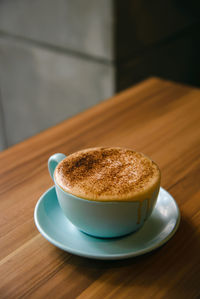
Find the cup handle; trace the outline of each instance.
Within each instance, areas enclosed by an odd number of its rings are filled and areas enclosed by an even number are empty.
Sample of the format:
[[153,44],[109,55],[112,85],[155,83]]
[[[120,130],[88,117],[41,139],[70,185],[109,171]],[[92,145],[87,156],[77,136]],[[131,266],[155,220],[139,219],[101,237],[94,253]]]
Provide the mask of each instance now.
[[52,179],[54,180],[54,172],[56,167],[59,162],[61,162],[65,157],[66,159],[66,155],[65,155],[61,153],[57,153],[53,155],[49,158],[48,163],[48,169]]

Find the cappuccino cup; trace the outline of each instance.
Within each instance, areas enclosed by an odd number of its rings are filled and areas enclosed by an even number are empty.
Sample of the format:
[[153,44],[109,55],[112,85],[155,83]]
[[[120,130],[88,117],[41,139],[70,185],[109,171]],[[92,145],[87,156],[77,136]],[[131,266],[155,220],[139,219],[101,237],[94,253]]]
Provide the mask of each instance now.
[[156,163],[143,154],[127,149],[116,147],[100,147],[82,150],[72,154],[67,157],[63,154],[57,153],[51,156],[48,161],[49,172],[54,182],[58,201],[63,212],[68,219],[76,228],[85,233],[94,237],[109,238],[124,236],[140,229],[151,214],[155,206],[160,187],[160,170]]

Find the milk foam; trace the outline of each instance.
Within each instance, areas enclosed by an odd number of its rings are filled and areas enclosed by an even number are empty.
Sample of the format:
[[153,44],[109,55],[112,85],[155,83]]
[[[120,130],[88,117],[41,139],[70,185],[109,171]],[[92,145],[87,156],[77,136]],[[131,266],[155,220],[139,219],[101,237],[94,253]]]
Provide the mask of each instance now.
[[136,201],[152,196],[153,192],[158,192],[160,181],[160,171],[157,164],[143,154],[129,149],[119,148],[106,148],[100,147],[83,150],[70,155],[60,162],[55,171],[55,179],[58,185],[65,191],[77,196],[88,200],[103,201]]

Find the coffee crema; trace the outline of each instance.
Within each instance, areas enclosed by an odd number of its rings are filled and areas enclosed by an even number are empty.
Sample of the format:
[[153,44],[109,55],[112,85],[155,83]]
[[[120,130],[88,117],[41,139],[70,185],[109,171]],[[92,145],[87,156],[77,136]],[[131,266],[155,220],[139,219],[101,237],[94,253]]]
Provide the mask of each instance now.
[[73,153],[60,162],[57,166],[54,174],[56,183],[65,191],[83,199],[98,201],[141,201],[148,197],[152,196],[153,192],[159,188],[160,182],[160,171],[158,165],[143,154],[132,150],[116,147],[97,147],[83,150]]

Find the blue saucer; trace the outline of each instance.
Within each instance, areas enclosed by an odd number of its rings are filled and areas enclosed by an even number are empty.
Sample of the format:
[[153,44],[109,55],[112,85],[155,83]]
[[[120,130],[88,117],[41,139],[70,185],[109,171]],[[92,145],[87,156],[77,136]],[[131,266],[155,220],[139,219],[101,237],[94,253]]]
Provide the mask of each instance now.
[[52,187],[43,194],[37,203],[34,214],[35,223],[40,233],[51,243],[61,249],[76,255],[83,256],[88,258],[109,260],[130,258],[149,252],[159,247],[168,241],[174,234],[179,226],[180,218],[180,214],[179,209],[174,199],[167,191],[162,188],[160,190],[157,202],[153,212],[149,219],[145,223],[143,227],[138,231],[132,234],[123,237],[111,239],[104,239],[92,237],[81,232],[65,217],[59,205],[54,187]]

